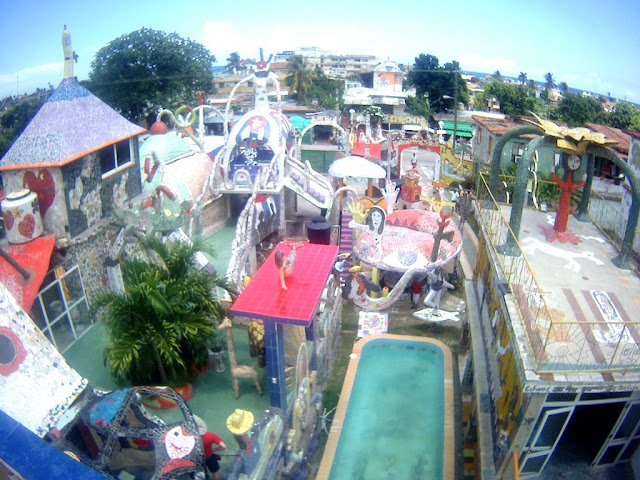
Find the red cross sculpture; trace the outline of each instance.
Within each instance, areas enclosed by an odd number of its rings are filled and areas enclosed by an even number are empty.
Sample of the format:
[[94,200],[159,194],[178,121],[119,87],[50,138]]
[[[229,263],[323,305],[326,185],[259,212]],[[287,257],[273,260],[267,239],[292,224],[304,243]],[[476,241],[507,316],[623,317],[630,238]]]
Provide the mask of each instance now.
[[560,186],[561,190],[561,195],[555,220],[553,230],[559,233],[563,233],[567,231],[567,226],[569,214],[571,209],[570,206],[570,202],[571,192],[580,188],[585,185],[586,181],[576,182],[577,183],[572,182],[572,171],[569,170],[567,180],[565,181],[561,180],[555,173],[551,173],[551,177],[554,182]]

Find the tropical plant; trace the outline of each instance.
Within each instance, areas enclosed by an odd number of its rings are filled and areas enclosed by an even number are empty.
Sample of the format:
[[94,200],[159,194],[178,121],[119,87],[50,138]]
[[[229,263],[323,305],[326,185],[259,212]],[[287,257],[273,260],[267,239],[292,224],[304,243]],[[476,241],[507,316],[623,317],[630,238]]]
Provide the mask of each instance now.
[[559,89],[562,94],[562,95],[566,95],[569,91],[569,88],[567,83],[565,82],[561,82],[559,85]]
[[325,75],[321,67],[317,65],[314,71],[312,85],[305,95],[306,99],[317,99],[318,105],[324,108],[335,108],[338,104],[338,110],[341,110],[343,106],[341,82],[330,78]]
[[287,59],[288,67],[288,73],[284,80],[286,84],[295,94],[293,95],[297,100],[302,101],[306,98],[306,94],[312,87],[315,74],[308,64],[306,58],[301,55],[293,55]]
[[553,74],[549,72],[550,73],[545,74],[545,89],[548,91],[552,90],[555,86],[555,82],[553,76]]
[[147,28],[143,28],[117,38],[99,50],[91,64],[90,80],[87,86],[93,93],[132,121],[142,123],[148,117],[153,116],[153,121],[159,107],[172,108],[195,103],[199,92],[215,93],[212,68],[215,58],[205,46],[187,39],[183,39],[175,33],[169,34]]
[[217,287],[233,292],[225,280],[195,267],[193,262],[196,252],[203,251],[213,254],[202,241],[197,239],[190,242],[165,243],[154,237],[147,237],[140,242],[146,258],[136,257],[124,259],[122,265],[125,292],[106,291],[98,295],[92,305],[92,312],[100,315],[109,337],[104,356],[114,378],[120,384],[159,384],[173,386],[182,385],[192,377],[192,368],[198,372],[206,365],[207,359],[206,345],[214,341],[216,320],[221,320],[226,314],[226,309],[216,298],[214,291]]
[[518,83],[520,83],[522,85],[526,85],[527,83],[527,74],[523,72],[520,72],[520,74],[518,78]]
[[372,105],[366,108],[363,112],[364,114],[368,114],[370,118],[370,124],[373,126],[377,125],[381,121],[384,116],[384,114],[380,106]]
[[233,51],[227,59],[227,64],[225,68],[225,72],[232,73],[236,73],[241,70],[241,59],[238,53]]

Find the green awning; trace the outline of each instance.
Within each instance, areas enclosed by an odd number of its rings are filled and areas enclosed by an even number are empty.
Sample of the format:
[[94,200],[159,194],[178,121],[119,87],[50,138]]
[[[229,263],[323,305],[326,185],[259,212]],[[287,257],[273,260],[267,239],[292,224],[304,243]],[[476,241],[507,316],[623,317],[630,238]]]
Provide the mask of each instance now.
[[[462,137],[466,137],[470,138],[473,137],[473,128],[474,128],[473,124],[458,122],[456,126],[456,135]],[[454,122],[443,121],[443,128],[447,134],[452,135],[454,128]]]
[[312,120],[296,115],[292,115],[289,119],[294,128],[296,128],[300,131],[301,131],[309,125],[310,125],[311,121]]

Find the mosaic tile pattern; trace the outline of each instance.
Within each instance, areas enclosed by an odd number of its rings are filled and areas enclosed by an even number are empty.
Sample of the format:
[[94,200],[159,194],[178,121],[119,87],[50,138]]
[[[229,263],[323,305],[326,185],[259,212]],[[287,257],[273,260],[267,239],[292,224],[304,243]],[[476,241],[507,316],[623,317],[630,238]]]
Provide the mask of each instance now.
[[[38,436],[43,437],[54,426],[70,405],[87,385],[87,380],[82,378],[76,371],[70,368],[62,356],[45,337],[4,286],[0,284],[0,326],[3,332],[0,339],[3,343],[3,364],[12,364],[12,368],[0,372],[0,409]],[[14,352],[14,358],[4,358]]]
[[41,108],[0,162],[0,170],[9,167],[35,168],[46,165],[63,165],[101,147],[144,132],[142,128],[130,122],[79,84],[75,78],[64,78],[58,87]]

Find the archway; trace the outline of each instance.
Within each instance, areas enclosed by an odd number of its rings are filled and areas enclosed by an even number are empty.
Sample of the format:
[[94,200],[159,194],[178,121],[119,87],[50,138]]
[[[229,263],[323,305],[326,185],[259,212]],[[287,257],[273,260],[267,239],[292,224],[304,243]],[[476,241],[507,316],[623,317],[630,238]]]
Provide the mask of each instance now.
[[[516,240],[518,239],[524,204],[528,174],[534,152],[547,143],[552,142],[556,143],[561,139],[555,131],[553,135],[547,135],[545,131],[540,127],[532,125],[515,128],[505,133],[497,142],[492,156],[489,189],[494,197],[497,193],[502,152],[510,139],[529,134],[536,134],[541,135],[529,143],[518,165],[516,176],[510,220],[510,227]],[[576,216],[581,221],[586,221],[589,200],[593,178],[593,154],[607,159],[614,163],[627,178],[631,187],[632,202],[626,227],[619,254],[612,260],[615,265],[623,269],[630,269],[629,259],[640,212],[640,181],[630,165],[625,162],[611,151],[592,141],[587,137],[585,141],[589,142],[582,155],[589,154],[586,183],[583,192],[583,199]],[[509,254],[519,254],[514,249],[513,240],[509,240],[501,248],[502,253]],[[487,204],[482,206],[487,209]],[[561,133],[560,128],[556,126]]]

